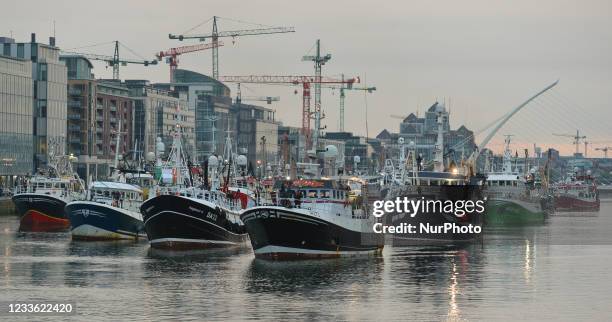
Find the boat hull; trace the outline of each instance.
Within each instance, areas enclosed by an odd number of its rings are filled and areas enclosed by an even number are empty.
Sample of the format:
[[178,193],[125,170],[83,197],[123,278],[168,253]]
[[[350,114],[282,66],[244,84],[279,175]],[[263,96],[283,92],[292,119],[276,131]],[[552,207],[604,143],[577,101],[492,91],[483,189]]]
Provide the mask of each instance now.
[[[141,207],[141,211],[144,221],[145,230],[152,247],[162,249],[199,249],[240,246],[246,244],[248,237],[245,228],[236,215],[228,213],[212,204],[196,199],[181,196],[163,195],[145,201]],[[228,216],[235,216],[237,221],[230,220]]]
[[127,210],[103,204],[85,201],[76,201],[66,205],[65,210],[71,222],[71,230],[72,238],[76,240],[90,240],[94,241],[101,240],[137,240],[140,238],[146,238],[144,234],[144,225],[139,213],[131,213]]
[[14,203],[18,213],[21,217],[19,231],[48,232],[64,231],[70,228],[70,223],[65,214],[64,208],[66,204],[64,200],[48,195],[32,193],[26,193],[22,194],[18,194],[12,197]]
[[373,236],[371,227],[367,227],[368,231],[357,231],[348,229],[324,219],[315,217],[300,211],[281,207],[257,207],[244,211],[240,216],[246,226],[256,257],[266,259],[299,259],[322,258],[333,258],[375,254],[382,251],[383,245],[382,240],[378,243],[370,241],[376,241],[381,235]]
[[582,212],[595,212],[600,210],[600,199],[591,200],[587,200],[581,199],[571,195],[565,195],[555,195],[555,210],[565,212],[575,211]]
[[487,206],[485,218],[486,225],[494,225],[498,226],[513,225],[533,225],[542,224],[545,222],[546,216],[545,212],[541,210],[540,204],[536,204],[507,199],[489,199],[487,202]]

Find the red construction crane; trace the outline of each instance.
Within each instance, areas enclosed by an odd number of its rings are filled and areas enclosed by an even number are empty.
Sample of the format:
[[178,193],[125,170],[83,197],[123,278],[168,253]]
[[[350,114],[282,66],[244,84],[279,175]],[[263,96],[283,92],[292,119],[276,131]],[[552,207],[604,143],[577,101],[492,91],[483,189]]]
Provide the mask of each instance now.
[[302,129],[303,134],[306,136],[307,148],[311,148],[310,135],[311,137],[310,124],[311,113],[310,110],[310,84],[344,84],[350,89],[354,83],[359,83],[360,81],[359,77],[344,80],[326,77],[308,76],[284,76],[250,75],[248,76],[221,76],[217,79],[222,82],[239,83],[277,84],[285,84],[302,85],[303,89]]
[[171,48],[165,51],[162,51],[156,54],[157,60],[161,61],[163,57],[167,57],[167,61],[170,66],[170,82],[174,82],[174,73],[178,66],[178,56],[183,54],[215,48],[223,46],[223,41],[218,41],[217,43],[203,44],[194,45]]

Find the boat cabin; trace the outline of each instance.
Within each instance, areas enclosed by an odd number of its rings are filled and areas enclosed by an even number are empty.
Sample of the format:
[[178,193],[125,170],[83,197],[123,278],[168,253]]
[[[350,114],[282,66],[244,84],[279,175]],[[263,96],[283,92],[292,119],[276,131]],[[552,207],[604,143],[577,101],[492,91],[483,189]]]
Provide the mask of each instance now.
[[16,187],[16,193],[34,193],[41,194],[50,195],[58,197],[64,197],[68,196],[72,192],[79,192],[79,186],[77,183],[66,178],[55,178],[41,177],[37,176],[30,179],[26,186],[20,186]]
[[449,185],[453,186],[458,185],[458,186],[471,184],[469,178],[463,174],[460,173],[450,172],[422,171],[408,171],[406,175],[404,182],[406,182],[415,185],[421,185],[434,186]]
[[300,207],[301,203],[345,203],[349,201],[351,191],[349,186],[342,184],[337,181],[332,180],[296,179],[298,180],[280,180],[274,183],[274,190],[271,194],[273,204],[289,207],[295,206]]
[[522,186],[523,182],[522,183],[521,178],[519,174],[506,173],[500,174],[492,173],[487,175],[486,183],[489,187],[493,186],[494,187],[517,187]]
[[90,188],[89,200],[118,207],[124,207],[125,204],[140,204],[143,200],[143,193],[141,189],[133,185],[124,183],[113,182],[95,181]]

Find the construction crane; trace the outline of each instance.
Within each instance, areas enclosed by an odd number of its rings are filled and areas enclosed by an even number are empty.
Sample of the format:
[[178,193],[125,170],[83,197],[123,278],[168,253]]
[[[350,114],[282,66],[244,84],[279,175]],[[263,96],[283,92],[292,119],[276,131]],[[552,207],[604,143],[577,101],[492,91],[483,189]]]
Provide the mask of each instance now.
[[170,82],[173,83],[174,81],[174,74],[178,66],[178,56],[187,53],[195,52],[213,48],[223,46],[223,42],[220,41],[215,44],[202,44],[186,46],[171,48],[165,51],[161,51],[155,55],[160,62],[163,57],[167,57],[167,62],[170,66]]
[[[343,84],[339,86],[340,94],[340,99],[339,128],[339,132],[344,132],[345,98],[345,90],[363,91],[366,93],[371,93],[376,91],[376,87],[358,87],[344,86]],[[336,86],[325,86],[328,88],[336,89]],[[344,75],[342,73],[342,79],[344,79]]]
[[585,150],[584,158],[585,157],[586,159],[587,155],[588,146],[592,144],[597,144],[610,143],[610,141],[590,141],[584,140]]
[[608,151],[611,150],[612,150],[612,147],[606,146],[605,147],[597,148],[594,149],[597,151],[602,151],[604,154],[604,156],[607,160],[608,156]]
[[[579,153],[579,149],[581,140],[585,140],[586,141],[587,136],[581,136],[579,130],[577,130],[576,135],[566,134],[557,134],[553,133],[554,136],[567,137],[572,138],[574,139],[573,144],[575,144],[576,149],[575,154],[578,155]],[[585,144],[585,149],[586,149],[586,145]],[[586,154],[586,150],[585,151]]]
[[283,84],[302,85],[303,89],[302,120],[302,133],[306,136],[307,148],[309,149],[312,145],[310,134],[310,120],[311,116],[310,107],[310,92],[311,84],[344,84],[351,88],[353,83],[359,83],[360,81],[359,77],[347,79],[343,80],[320,76],[279,76],[257,75],[252,75],[248,76],[221,76],[217,79],[222,82],[237,83],[279,84]]
[[213,48],[212,49],[212,72],[214,79],[218,79],[219,75],[218,56],[218,48],[219,38],[228,37],[232,37],[233,41],[239,36],[274,34],[295,32],[294,27],[276,27],[240,30],[224,31],[218,31],[217,20],[221,17],[213,16],[212,32],[209,34],[201,34],[187,35],[181,34],[179,35],[169,34],[169,39],[177,39],[182,42],[185,39],[197,39],[200,41],[204,41],[209,38],[212,39]]
[[[113,68],[113,79],[118,80],[120,79],[119,70],[119,66],[125,66],[128,64],[140,64],[146,66],[151,65],[155,65],[158,63],[157,60],[153,60],[149,61],[145,60],[138,60],[120,59],[119,53],[120,41],[114,41],[115,46],[114,49],[114,55],[112,56],[95,54],[87,53],[83,53],[63,51],[60,53],[63,55],[76,55],[83,56],[89,59],[101,61],[105,61],[107,64]],[[126,47],[128,50],[130,49]]]

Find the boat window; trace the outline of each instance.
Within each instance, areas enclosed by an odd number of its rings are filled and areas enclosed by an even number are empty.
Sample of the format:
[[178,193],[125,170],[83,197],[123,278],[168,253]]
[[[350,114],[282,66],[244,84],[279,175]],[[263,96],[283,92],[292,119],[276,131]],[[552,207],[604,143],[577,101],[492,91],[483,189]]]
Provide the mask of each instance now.
[[105,197],[109,197],[110,195],[109,191],[105,191],[103,192]]
[[329,199],[331,197],[331,193],[330,190],[322,190],[320,191],[321,195],[320,197],[322,198]]
[[51,188],[52,187],[51,183],[46,183],[45,186],[45,188]]
[[307,197],[310,198],[317,198],[317,190],[309,190],[307,194]]
[[333,197],[334,199],[338,199],[338,192],[335,190],[333,190]]

